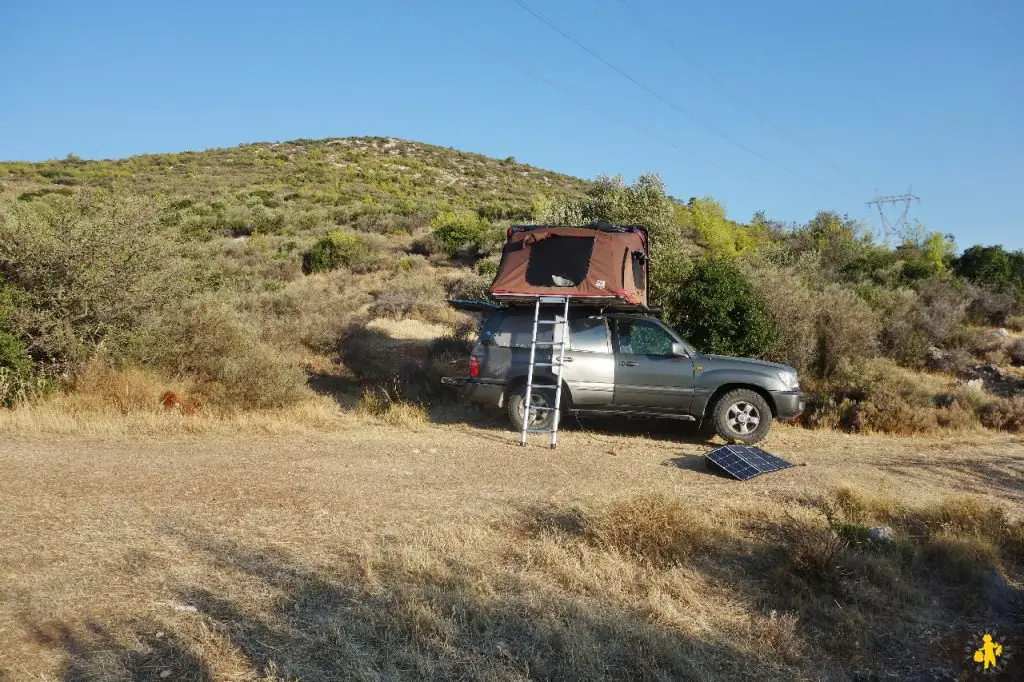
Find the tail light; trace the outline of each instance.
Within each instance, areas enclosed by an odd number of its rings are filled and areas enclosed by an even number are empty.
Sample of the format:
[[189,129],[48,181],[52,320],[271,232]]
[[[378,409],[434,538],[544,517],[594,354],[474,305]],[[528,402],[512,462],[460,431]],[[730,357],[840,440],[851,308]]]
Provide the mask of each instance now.
[[469,378],[478,378],[480,375],[480,363],[479,358],[471,355],[469,362]]

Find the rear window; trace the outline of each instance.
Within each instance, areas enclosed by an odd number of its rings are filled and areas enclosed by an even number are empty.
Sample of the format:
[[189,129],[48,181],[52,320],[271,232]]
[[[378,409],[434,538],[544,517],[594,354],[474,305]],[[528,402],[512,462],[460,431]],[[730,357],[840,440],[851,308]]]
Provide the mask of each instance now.
[[[608,353],[609,349],[606,319],[598,317],[573,317],[570,322],[570,338],[569,349],[579,351]],[[509,348],[529,348],[531,340],[533,321],[532,315],[512,315],[502,319],[491,338],[497,346]],[[541,325],[538,329],[538,341],[550,341],[561,337],[562,325]],[[549,313],[545,318],[550,319]]]
[[[510,315],[503,318],[493,336],[493,340],[496,345],[503,347],[530,347],[533,325],[533,315]],[[538,331],[538,341],[550,341],[553,337],[553,325],[543,325]]]
[[526,274],[526,282],[532,286],[576,286],[584,281],[588,272],[594,244],[594,237],[579,237],[559,235],[552,235],[532,243]]
[[608,338],[606,322],[604,318],[596,317],[584,317],[570,320],[570,349],[577,351],[608,353]]

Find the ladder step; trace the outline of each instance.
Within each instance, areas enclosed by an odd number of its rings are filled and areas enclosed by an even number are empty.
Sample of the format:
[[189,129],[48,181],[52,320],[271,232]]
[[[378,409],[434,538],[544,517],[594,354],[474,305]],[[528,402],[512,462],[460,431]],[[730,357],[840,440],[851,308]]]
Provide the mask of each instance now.
[[550,428],[546,429],[527,429],[526,433],[539,433],[548,434],[552,433]]
[[561,363],[538,362],[534,362],[534,367],[557,367],[561,366]]
[[559,408],[555,407],[544,407],[536,406],[530,408],[530,412],[553,412]]
[[565,303],[568,297],[560,296],[542,296],[537,300],[541,303]]
[[535,346],[553,347],[560,347],[564,345],[562,341],[537,341],[534,342]]
[[538,388],[545,389],[555,389],[559,386],[556,385],[538,384],[532,384],[532,388],[534,389]]
[[562,324],[563,320],[537,320],[538,325],[539,324],[544,324],[553,325]]

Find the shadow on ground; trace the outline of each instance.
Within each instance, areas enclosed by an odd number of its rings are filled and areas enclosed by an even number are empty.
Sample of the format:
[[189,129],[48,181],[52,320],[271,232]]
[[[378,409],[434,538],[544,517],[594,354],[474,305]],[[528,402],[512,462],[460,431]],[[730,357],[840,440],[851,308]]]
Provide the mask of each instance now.
[[[644,600],[548,586],[536,567],[520,571],[487,569],[455,555],[407,556],[385,550],[372,558],[340,549],[328,567],[309,568],[278,549],[243,546],[205,532],[175,532],[175,537],[209,565],[208,578],[173,587],[174,599],[195,611],[164,623],[129,619],[120,623],[46,624],[30,626],[37,641],[64,654],[64,681],[188,679],[353,680],[457,679],[476,680],[631,680],[828,678],[833,679],[948,679],[971,672],[960,650],[944,649],[970,636],[963,623],[1016,628],[1007,641],[1019,642],[1019,625],[984,610],[982,596],[954,610],[927,611],[948,597],[936,592],[928,606],[916,599],[924,594],[889,594],[883,581],[851,570],[872,557],[844,556],[833,566],[803,566],[792,559],[812,547],[783,522],[764,522],[744,538],[690,536],[678,560],[734,600],[749,605],[757,620],[744,628],[698,637],[659,621]],[[600,533],[588,526],[588,517],[563,510],[531,509],[525,526],[511,529],[518,546],[554,535],[570,545],[596,547],[601,553]],[[677,565],[671,543],[658,550],[668,552],[653,563],[638,553],[639,581],[662,581]],[[962,624],[935,638],[939,618]],[[784,653],[766,655],[748,636]],[[629,544],[609,551],[608,557],[628,557]],[[1022,670],[1015,661],[1005,675],[990,679],[1010,679]],[[907,623],[919,621],[921,630],[907,640]],[[642,533],[623,536],[628,544]]]
[[977,493],[994,493],[1011,498],[1020,500],[1024,499],[1024,487],[1021,483],[1024,478],[1024,468],[1019,457],[987,458],[983,460],[966,458],[958,461],[937,461],[933,458],[923,457],[904,456],[899,459],[878,465],[880,469],[898,476],[917,477],[923,472],[933,472],[949,478],[951,486],[965,491]]
[[479,568],[452,557],[426,568],[401,564],[374,564],[370,572],[363,557],[342,553],[329,571],[304,569],[276,550],[240,548],[208,536],[192,536],[188,541],[220,570],[229,572],[258,594],[274,594],[272,610],[258,609],[237,594],[231,596],[206,584],[181,587],[176,599],[198,610],[175,634],[156,637],[157,624],[128,622],[116,634],[91,623],[74,629],[59,624],[36,628],[37,640],[62,651],[67,662],[63,680],[80,682],[106,680],[213,679],[214,662],[200,659],[184,640],[219,639],[235,665],[243,664],[245,679],[301,680],[484,680],[660,680],[716,678],[755,679],[765,668],[731,645],[698,639],[654,623],[642,609],[580,596],[538,599],[532,586],[510,573],[499,591],[480,586]]
[[108,626],[89,621],[73,629],[67,625],[50,623],[33,627],[33,635],[40,644],[63,651],[66,665],[62,677],[65,682],[97,682],[109,680],[129,680],[135,682],[162,682],[169,679],[206,682],[214,679],[210,669],[188,642],[182,640],[182,635],[154,622],[136,620],[120,625],[115,632]]

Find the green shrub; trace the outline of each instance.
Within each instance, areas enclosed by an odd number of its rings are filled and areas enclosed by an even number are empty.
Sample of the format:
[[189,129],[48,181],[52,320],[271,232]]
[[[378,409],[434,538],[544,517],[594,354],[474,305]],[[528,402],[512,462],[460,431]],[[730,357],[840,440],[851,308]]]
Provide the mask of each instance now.
[[302,256],[302,269],[305,274],[332,271],[341,265],[355,271],[369,271],[374,263],[376,250],[367,237],[348,231],[334,231],[320,239]]
[[438,214],[431,222],[431,233],[449,257],[453,257],[461,250],[476,243],[486,232],[490,225],[486,219],[474,213],[446,211]]
[[13,307],[13,302],[9,293],[4,290],[0,283],[0,406],[11,406],[25,396],[27,384],[31,382],[34,366],[23,341],[8,328],[7,321]]
[[730,259],[710,258],[698,262],[690,275],[685,278],[679,288],[670,293],[666,306],[666,320],[703,352],[750,356],[763,356],[769,352],[777,336],[777,332],[764,299],[754,292],[740,269]]
[[180,248],[161,225],[154,205],[140,197],[81,192],[72,197],[55,197],[45,202],[14,202],[0,199],[0,267],[10,294],[4,326],[18,338],[28,342],[28,355],[47,370],[63,373],[101,351],[109,357],[116,358],[148,322],[195,289],[192,268],[180,258]]
[[475,267],[476,273],[482,277],[489,278],[493,278],[497,273],[499,266],[499,261],[495,259],[486,259],[478,262]]

